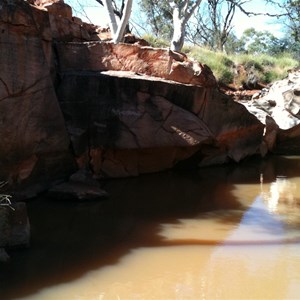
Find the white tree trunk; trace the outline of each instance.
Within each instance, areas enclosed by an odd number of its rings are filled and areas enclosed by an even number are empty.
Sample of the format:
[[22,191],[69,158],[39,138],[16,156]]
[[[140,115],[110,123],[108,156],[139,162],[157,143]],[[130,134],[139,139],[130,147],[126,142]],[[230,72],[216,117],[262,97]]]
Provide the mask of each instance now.
[[116,43],[121,42],[124,36],[125,30],[129,20],[131,13],[132,8],[132,4],[133,0],[127,0],[125,4],[124,11],[117,30],[113,37],[113,41]]
[[124,33],[130,17],[132,8],[132,4],[133,0],[127,0],[125,4],[123,14],[119,24],[117,24],[116,18],[114,12],[112,4],[112,0],[103,0],[104,6],[106,8],[109,19],[109,26],[110,28],[113,41],[115,43],[121,42],[124,36]]
[[177,7],[176,6],[173,10],[173,34],[171,42],[170,49],[173,51],[177,51],[177,52],[181,51],[182,48],[184,43],[185,31],[185,23],[184,23],[182,18],[180,18],[179,8]]
[[113,9],[112,2],[111,0],[103,0],[103,3],[108,15],[109,19],[109,25],[112,36],[114,36],[117,31],[118,27],[115,16]]
[[182,2],[178,4],[174,1],[170,1],[169,5],[173,10],[173,35],[170,47],[171,50],[174,51],[180,52],[182,48],[184,43],[185,33],[185,28],[186,24],[194,12],[195,10],[200,4],[202,0],[196,0],[193,4],[189,4],[189,0],[183,0]]

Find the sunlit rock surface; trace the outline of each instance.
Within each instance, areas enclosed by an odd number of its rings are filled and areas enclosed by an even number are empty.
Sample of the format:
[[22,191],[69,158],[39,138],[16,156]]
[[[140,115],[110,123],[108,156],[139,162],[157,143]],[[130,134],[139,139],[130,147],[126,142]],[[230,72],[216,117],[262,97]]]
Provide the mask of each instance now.
[[244,103],[249,111],[256,115],[259,120],[264,123],[266,116],[272,117],[278,125],[280,129],[289,129],[299,124],[300,124],[300,70],[291,71],[286,79],[279,81],[275,82],[268,91],[266,95],[249,103]]
[[266,95],[249,103],[249,102],[244,103],[247,109],[257,117],[262,123],[266,124],[266,132],[265,139],[268,146],[268,150],[278,153],[285,154],[300,154],[300,133],[299,135],[300,127],[300,70],[295,70],[290,72],[287,78],[283,80],[274,83]]
[[166,49],[147,47],[142,47],[138,45],[126,44],[122,43],[118,44],[114,44],[110,42],[95,42],[79,43],[74,42],[70,43],[56,43],[55,48],[61,60],[60,67],[61,71],[79,70],[86,71],[105,71],[109,70],[116,71],[131,71],[143,75],[148,75],[157,77],[182,83],[208,87],[216,86],[216,80],[211,70],[206,66],[188,58],[185,54],[177,53]]

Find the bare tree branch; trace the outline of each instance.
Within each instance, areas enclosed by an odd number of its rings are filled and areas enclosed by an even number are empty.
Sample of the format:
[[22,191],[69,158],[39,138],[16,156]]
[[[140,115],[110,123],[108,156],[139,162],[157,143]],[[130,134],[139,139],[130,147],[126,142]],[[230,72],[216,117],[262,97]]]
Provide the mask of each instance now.
[[[114,5],[113,10],[114,14],[119,17],[120,20],[122,18],[122,14],[124,7],[124,1],[122,1],[122,5],[120,10],[118,10],[115,2],[113,1],[112,0],[113,7]],[[101,5],[104,6],[104,4],[102,0],[94,0],[97,2]]]

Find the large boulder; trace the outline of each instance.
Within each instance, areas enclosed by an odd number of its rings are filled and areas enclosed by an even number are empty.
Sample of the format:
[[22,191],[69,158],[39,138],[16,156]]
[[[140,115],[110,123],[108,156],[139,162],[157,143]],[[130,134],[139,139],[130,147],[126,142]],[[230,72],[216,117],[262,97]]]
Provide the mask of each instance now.
[[172,82],[154,77],[119,71],[95,72],[70,71],[62,73],[57,90],[58,96],[72,143],[73,149],[79,168],[90,166],[96,175],[100,177],[115,177],[130,176],[169,169],[180,162],[193,157],[193,166],[206,165],[226,162],[231,159],[235,161],[239,161],[247,156],[258,152],[262,139],[262,135],[264,126],[241,105],[234,102],[228,97],[218,92],[215,88],[194,86]]
[[264,138],[266,147],[265,152],[270,151],[282,154],[300,154],[300,103],[300,70],[294,70],[289,73],[286,79],[275,82],[268,91],[264,91],[265,95],[250,102],[243,102],[246,108],[258,118],[262,123],[266,124],[266,132]]
[[282,80],[275,82],[271,87],[266,95],[250,103],[246,103],[247,108],[259,118],[261,122],[265,123],[265,118],[267,115],[273,118],[278,125],[280,129],[289,129],[299,124],[300,124],[300,70],[295,70],[297,71],[290,72],[286,78]]
[[[57,88],[58,96],[67,124],[79,167],[91,166],[95,173],[101,177],[127,176],[163,170],[173,167],[181,161],[189,159],[194,166],[223,163],[229,160],[239,161],[245,157],[259,152],[260,145],[262,141],[263,125],[259,122],[240,105],[218,91],[215,78],[208,67],[188,58],[183,54],[167,50],[128,44],[115,44],[108,42],[90,42],[86,43],[55,43],[56,51],[61,59],[60,70],[60,78]],[[83,139],[89,142],[82,143]]]

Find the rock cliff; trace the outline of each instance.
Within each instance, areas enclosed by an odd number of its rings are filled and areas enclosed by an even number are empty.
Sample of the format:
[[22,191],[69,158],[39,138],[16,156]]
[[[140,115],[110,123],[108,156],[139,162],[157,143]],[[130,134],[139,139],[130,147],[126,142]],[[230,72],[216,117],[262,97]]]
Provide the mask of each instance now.
[[9,1],[3,0],[0,5],[0,127],[0,178],[21,188],[28,186],[35,187],[29,191],[34,193],[45,189],[52,182],[66,177],[74,167],[73,159],[69,148],[70,142],[51,77],[51,72],[55,71],[51,62],[52,58],[52,33],[48,13],[34,8],[24,1]]
[[[0,124],[1,128],[0,161],[0,177],[23,191],[23,196],[31,196],[66,178],[78,169],[89,169],[96,178],[129,176],[164,170],[177,166],[200,166],[226,162],[230,160],[238,161],[250,155],[258,153],[262,140],[264,125],[260,122],[242,106],[218,91],[214,76],[208,67],[189,59],[185,55],[167,50],[127,44],[116,45],[101,40],[94,27],[83,23],[72,15],[71,9],[60,0],[49,6],[44,1],[3,0],[0,5],[0,50]],[[26,193],[25,187],[30,187],[31,194]]]

